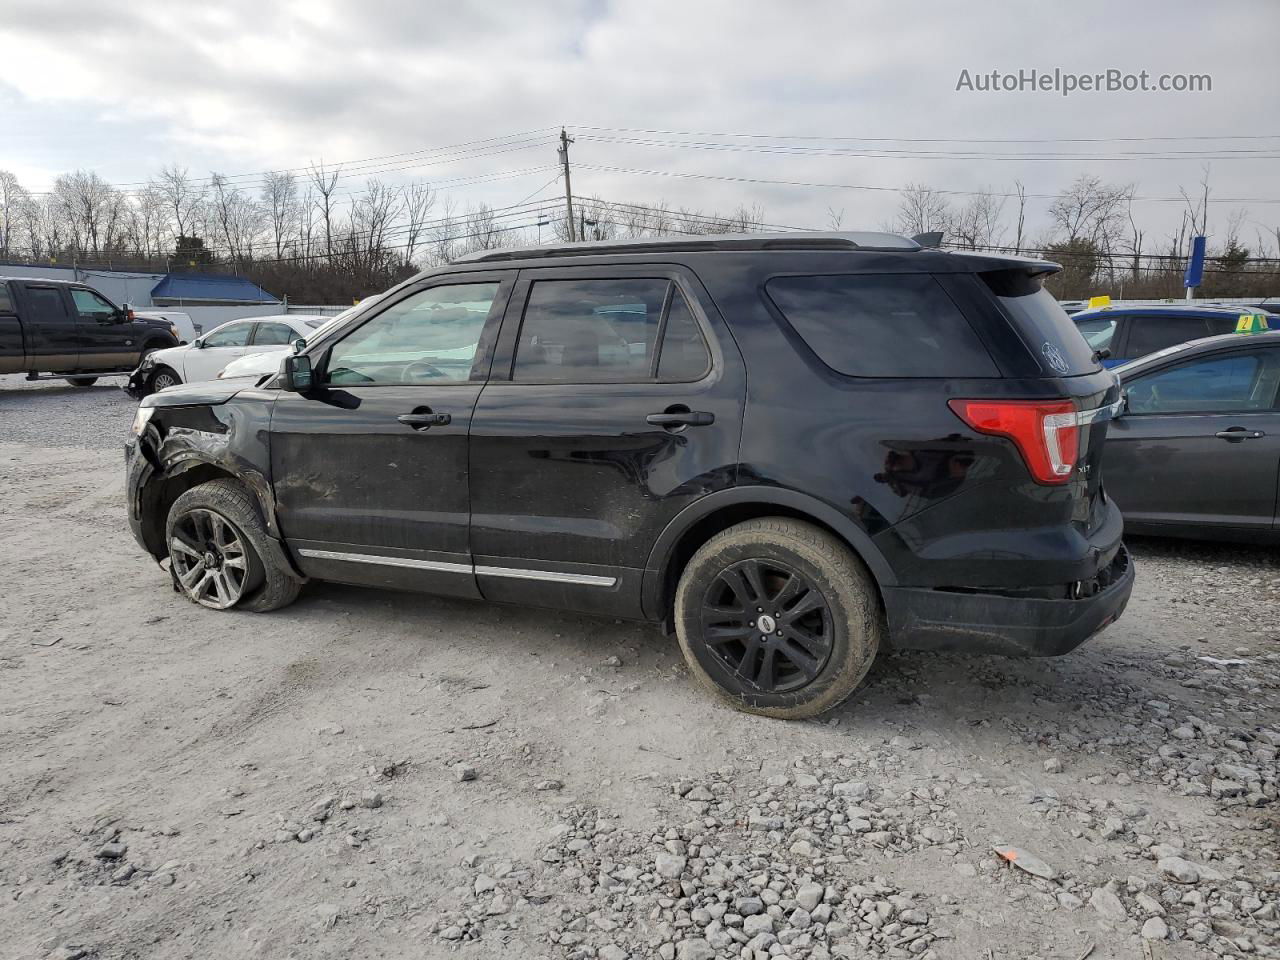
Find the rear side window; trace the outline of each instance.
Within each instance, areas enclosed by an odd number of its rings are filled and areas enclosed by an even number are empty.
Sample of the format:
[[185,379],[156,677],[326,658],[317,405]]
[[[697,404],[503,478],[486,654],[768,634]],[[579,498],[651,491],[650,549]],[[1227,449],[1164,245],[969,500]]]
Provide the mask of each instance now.
[[515,382],[620,383],[697,380],[710,366],[709,351],[682,293],[670,280],[657,278],[620,278],[616,279],[540,280],[531,285],[517,344],[513,372]]
[[1219,317],[1180,316],[1167,314],[1163,315],[1139,315],[1130,317],[1128,340],[1125,352],[1127,357],[1136,359],[1177,344],[1214,335],[1234,332],[1238,318],[1230,315]]
[[254,339],[254,345],[287,345],[300,337],[288,325],[281,323],[259,323]]
[[930,275],[843,275],[773,278],[765,285],[769,297],[799,336],[827,366],[845,375],[871,377],[939,378],[946,377],[998,377],[1000,373],[974,330],[940,285]]
[[1042,278],[1031,275],[1022,270],[1002,270],[978,274],[996,297],[1006,313],[1013,321],[1044,371],[1051,376],[1073,376],[1097,372],[1102,367],[1093,354],[1098,347],[1089,344],[1057,301],[1043,286]]
[[26,291],[26,297],[31,309],[31,315],[33,320],[38,323],[67,323],[70,319],[61,293],[57,288],[27,286]]
[[0,283],[0,314],[11,314],[16,312],[8,285],[4,283]]

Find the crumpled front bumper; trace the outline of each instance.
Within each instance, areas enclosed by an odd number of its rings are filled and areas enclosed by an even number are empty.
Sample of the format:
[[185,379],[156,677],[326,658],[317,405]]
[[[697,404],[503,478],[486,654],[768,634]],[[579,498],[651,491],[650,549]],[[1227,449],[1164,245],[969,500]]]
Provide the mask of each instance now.
[[154,362],[147,356],[130,375],[129,379],[122,388],[127,395],[136,400],[140,400],[150,394],[150,377],[154,367]]

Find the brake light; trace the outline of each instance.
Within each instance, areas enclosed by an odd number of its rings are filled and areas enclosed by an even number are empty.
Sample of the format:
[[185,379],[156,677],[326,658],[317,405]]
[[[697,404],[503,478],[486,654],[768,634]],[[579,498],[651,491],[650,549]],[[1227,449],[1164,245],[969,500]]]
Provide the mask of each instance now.
[[1074,471],[1079,453],[1079,437],[1082,418],[1072,401],[978,400],[952,399],[947,403],[953,412],[973,429],[981,433],[1008,438],[1014,442],[1035,481],[1046,486],[1066,483]]

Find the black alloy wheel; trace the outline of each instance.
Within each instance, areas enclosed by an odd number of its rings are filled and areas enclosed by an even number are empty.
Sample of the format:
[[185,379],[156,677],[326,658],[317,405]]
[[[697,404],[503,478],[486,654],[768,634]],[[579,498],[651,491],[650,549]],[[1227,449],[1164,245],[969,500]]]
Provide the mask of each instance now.
[[776,560],[751,558],[731,564],[717,576],[705,593],[701,608],[702,640],[721,664],[757,692],[778,694],[789,693],[800,689],[819,677],[831,656],[833,640],[833,619],[827,599],[810,579],[789,565]]

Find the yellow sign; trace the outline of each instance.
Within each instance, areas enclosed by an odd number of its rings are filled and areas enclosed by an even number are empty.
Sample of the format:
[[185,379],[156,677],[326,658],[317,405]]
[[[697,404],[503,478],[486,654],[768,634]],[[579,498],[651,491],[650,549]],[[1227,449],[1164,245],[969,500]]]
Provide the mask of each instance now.
[[1239,317],[1235,333],[1255,333],[1264,332],[1269,329],[1266,316],[1262,314],[1243,314]]
[[1108,295],[1092,296],[1088,302],[1088,308],[1091,309],[1109,307],[1111,302]]

